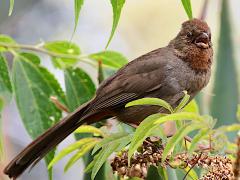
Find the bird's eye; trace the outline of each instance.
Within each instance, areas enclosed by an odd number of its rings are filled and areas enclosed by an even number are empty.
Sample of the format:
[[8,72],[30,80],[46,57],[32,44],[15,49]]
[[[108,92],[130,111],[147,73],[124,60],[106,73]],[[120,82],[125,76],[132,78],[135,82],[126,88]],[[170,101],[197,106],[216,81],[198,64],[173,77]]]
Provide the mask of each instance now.
[[192,33],[191,32],[187,32],[187,37],[191,37],[192,35]]

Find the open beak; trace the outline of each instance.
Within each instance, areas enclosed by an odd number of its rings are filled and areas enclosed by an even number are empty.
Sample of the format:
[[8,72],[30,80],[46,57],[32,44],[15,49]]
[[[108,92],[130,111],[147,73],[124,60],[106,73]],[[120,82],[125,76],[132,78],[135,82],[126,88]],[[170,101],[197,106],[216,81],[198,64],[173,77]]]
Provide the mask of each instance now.
[[211,43],[209,37],[210,36],[206,33],[205,32],[201,33],[195,40],[194,43],[200,48],[206,49],[207,48],[211,47]]

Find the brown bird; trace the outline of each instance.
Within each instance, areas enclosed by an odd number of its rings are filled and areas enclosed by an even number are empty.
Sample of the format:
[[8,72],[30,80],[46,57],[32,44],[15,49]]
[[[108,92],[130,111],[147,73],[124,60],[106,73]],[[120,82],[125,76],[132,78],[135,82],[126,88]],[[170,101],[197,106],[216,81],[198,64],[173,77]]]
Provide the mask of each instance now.
[[141,98],[148,97],[152,97],[164,99],[174,107],[176,107],[183,97],[183,91],[186,90],[192,99],[201,89],[207,85],[210,77],[213,52],[212,47],[210,30],[206,22],[197,19],[193,19],[183,23],[180,31],[176,37],[165,47],[157,49],[142,56],[132,61],[123,67],[112,76],[103,82],[97,90],[95,98],[80,107],[49,129],[30,144],[8,164],[4,171],[9,177],[15,179],[25,171],[30,165],[34,165],[46,155],[51,150],[82,124],[89,124],[100,121],[109,117],[117,117],[118,120],[125,123],[138,124],[148,116],[154,113],[162,112],[164,110],[156,106],[137,106],[125,108],[125,105],[129,102]]

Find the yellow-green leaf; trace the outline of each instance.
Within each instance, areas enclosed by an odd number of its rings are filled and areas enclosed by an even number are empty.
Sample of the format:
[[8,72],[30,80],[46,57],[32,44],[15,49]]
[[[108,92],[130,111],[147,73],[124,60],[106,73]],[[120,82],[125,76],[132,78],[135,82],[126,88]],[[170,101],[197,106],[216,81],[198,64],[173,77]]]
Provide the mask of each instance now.
[[8,14],[10,17],[13,11],[14,5],[14,0],[9,0],[10,3],[8,4],[10,4],[9,9],[9,14]]
[[179,111],[189,102],[190,97],[191,96],[187,94],[187,91],[183,91],[184,95],[183,99],[181,101],[178,106],[174,109],[174,112],[178,112]]
[[191,112],[199,114],[199,108],[197,103],[196,100],[193,99],[193,100],[186,105],[183,109],[185,110],[183,111],[190,112]]
[[[16,44],[16,42],[9,36],[2,34],[0,34],[0,52],[8,51],[7,50],[3,45],[6,44]],[[1,44],[2,43],[2,46]]]
[[181,0],[182,2],[183,8],[184,6],[185,11],[188,16],[189,19],[192,19],[193,15],[192,17],[192,9],[191,4],[191,0]]
[[111,33],[109,39],[105,48],[106,49],[110,43],[111,41],[117,26],[119,21],[123,5],[124,5],[125,1],[126,0],[111,0],[112,9],[113,13],[113,20]]
[[102,130],[93,126],[87,125],[83,125],[81,126],[74,131],[74,133],[90,133],[99,135],[103,137],[104,137],[106,136],[103,131],[100,131]]
[[80,12],[83,4],[84,2],[84,0],[74,0],[74,8],[75,12],[74,10],[75,14],[75,18],[74,33],[75,33],[78,23],[79,19]]

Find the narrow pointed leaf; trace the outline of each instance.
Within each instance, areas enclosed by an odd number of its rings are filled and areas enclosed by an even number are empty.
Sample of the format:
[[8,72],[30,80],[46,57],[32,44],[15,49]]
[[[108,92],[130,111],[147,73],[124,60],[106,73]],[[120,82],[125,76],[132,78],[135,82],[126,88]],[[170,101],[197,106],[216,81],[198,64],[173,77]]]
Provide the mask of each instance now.
[[197,145],[200,141],[201,140],[208,134],[209,130],[210,129],[204,129],[200,130],[197,134],[198,135],[195,135],[191,142],[190,148],[189,148],[188,152],[191,153],[196,149]]
[[65,156],[74,151],[77,150],[83,146],[84,146],[94,141],[98,141],[98,139],[96,138],[86,138],[82,139],[70,145],[66,148],[65,148],[57,154],[51,162],[49,163],[48,168],[50,168],[54,165]]
[[176,112],[180,111],[183,107],[185,107],[188,102],[189,102],[190,96],[190,94],[189,96],[185,90],[184,93],[185,94],[183,98],[179,104],[175,109],[174,111]]
[[64,169],[64,173],[65,172],[78,160],[91,150],[98,141],[93,141],[89,143],[84,145],[79,151],[78,153],[77,153],[73,156],[71,158],[66,165]]
[[115,32],[117,26],[119,21],[123,5],[124,5],[125,1],[126,0],[111,0],[112,9],[113,13],[113,20],[111,33],[109,39],[105,48],[106,50],[111,41]]
[[100,129],[93,126],[87,125],[83,125],[81,126],[74,131],[74,133],[90,133],[99,135],[103,137],[104,137],[106,136],[103,131],[100,130]]
[[193,100],[186,105],[183,110],[187,112],[191,112],[199,114],[199,108],[197,103],[196,100],[193,99]]
[[125,57],[121,54],[115,51],[104,51],[100,52],[92,54],[89,55],[89,58],[93,60],[100,61],[102,62],[103,66],[110,67],[108,68],[118,69],[122,67],[123,66],[128,63],[128,61],[126,57]]
[[139,105],[152,105],[161,106],[168,110],[171,114],[173,111],[173,110],[170,104],[163,100],[158,98],[143,98],[141,99],[140,99],[127,103],[126,107],[134,106]]
[[[44,48],[51,52],[56,53],[62,55],[74,55],[76,56],[81,54],[80,48],[75,44],[71,42],[65,41],[56,41],[52,42],[49,42],[45,43]],[[78,61],[80,59],[72,58],[68,58],[52,57],[52,61],[54,66],[61,69],[66,69],[66,68],[74,66]]]
[[170,152],[175,147],[178,142],[184,138],[184,136],[185,136],[191,132],[197,129],[203,128],[204,126],[204,124],[193,124],[189,125],[189,124],[187,125],[182,127],[177,131],[175,135],[171,137],[168,143],[167,143],[162,155],[162,162],[164,162],[166,160],[167,156]]
[[75,18],[74,33],[75,33],[78,23],[79,19],[80,12],[83,4],[84,2],[84,0],[74,0],[74,6]]
[[9,14],[7,15],[11,16],[13,11],[14,5],[14,0],[9,0],[9,5],[10,3],[9,10]]
[[185,11],[188,16],[189,19],[192,19],[193,15],[192,17],[192,9],[191,4],[191,0],[181,0],[182,2],[183,8],[184,6]]

